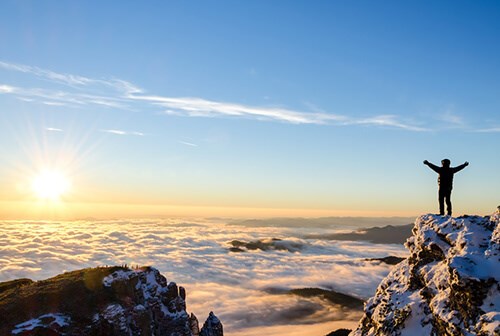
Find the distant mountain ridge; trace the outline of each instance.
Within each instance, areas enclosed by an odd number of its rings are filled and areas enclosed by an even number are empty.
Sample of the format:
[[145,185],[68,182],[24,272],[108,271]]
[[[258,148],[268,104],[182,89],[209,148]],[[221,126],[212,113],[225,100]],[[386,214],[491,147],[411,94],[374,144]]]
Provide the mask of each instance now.
[[0,335],[19,335],[23,336],[46,335],[98,335],[123,336],[127,335],[184,336],[223,336],[223,327],[218,318],[211,312],[201,331],[195,314],[188,314],[186,310],[186,292],[183,287],[179,287],[173,282],[168,283],[156,268],[148,267],[133,269],[125,267],[99,267],[65,273],[49,279],[35,282],[28,279],[22,279],[0,283]]
[[456,218],[446,216],[424,215],[417,218],[413,229],[414,235],[405,243],[411,255],[395,266],[391,272],[380,284],[374,296],[365,303],[365,313],[358,326],[350,335],[355,336],[395,335],[406,336],[449,335],[463,335],[500,336],[500,211],[491,216],[464,216]]
[[284,218],[280,217],[276,218],[257,219],[233,220],[228,224],[250,227],[299,227],[330,228],[343,227],[370,227],[390,225],[397,226],[413,222],[413,218],[407,217],[334,217],[304,218],[298,217]]
[[310,239],[339,240],[366,241],[378,244],[403,244],[412,234],[413,224],[408,224],[406,225],[401,225],[397,226],[389,225],[382,227],[375,227],[363,229],[348,233],[344,233],[322,234],[320,235],[314,234],[307,235],[303,238]]
[[318,297],[323,299],[334,305],[338,305],[348,309],[359,309],[363,307],[363,300],[353,296],[334,291],[335,290],[328,290],[320,288],[315,288],[308,287],[304,288],[295,288],[291,289],[281,288],[266,288],[264,291],[270,294],[283,295],[295,295],[301,297],[307,298],[311,298]]

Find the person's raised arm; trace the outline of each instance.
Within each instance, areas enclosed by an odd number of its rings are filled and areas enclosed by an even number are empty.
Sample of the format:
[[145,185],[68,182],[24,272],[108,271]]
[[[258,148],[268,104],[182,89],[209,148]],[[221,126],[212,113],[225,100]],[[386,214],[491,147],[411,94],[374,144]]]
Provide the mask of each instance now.
[[460,165],[456,167],[452,168],[454,173],[458,172],[463,169],[469,165],[469,164],[466,160],[466,162],[461,165]]
[[433,170],[437,173],[439,173],[439,167],[433,164],[426,160],[425,159],[423,163]]

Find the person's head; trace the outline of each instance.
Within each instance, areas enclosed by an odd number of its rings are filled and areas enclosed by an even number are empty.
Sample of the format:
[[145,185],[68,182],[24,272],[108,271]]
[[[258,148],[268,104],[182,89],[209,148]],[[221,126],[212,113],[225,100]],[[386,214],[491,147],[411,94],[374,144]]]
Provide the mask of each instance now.
[[444,159],[441,161],[442,167],[450,167],[451,161],[448,159]]

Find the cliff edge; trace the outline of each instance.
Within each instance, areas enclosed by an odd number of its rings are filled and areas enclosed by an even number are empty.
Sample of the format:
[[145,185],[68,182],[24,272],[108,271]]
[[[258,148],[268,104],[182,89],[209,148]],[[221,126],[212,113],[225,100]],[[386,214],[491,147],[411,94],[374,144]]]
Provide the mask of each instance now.
[[123,267],[99,267],[65,273],[49,279],[35,282],[28,279],[22,279],[0,283],[0,335],[17,335],[21,336],[48,335],[147,335],[196,336],[200,335],[223,336],[222,325],[212,312],[201,331],[195,314],[188,315],[186,308],[186,291],[174,282],[168,282],[154,267],[145,267],[134,269]]
[[410,256],[396,266],[380,284],[374,296],[365,303],[364,314],[356,330],[350,333],[351,336],[386,335],[416,336],[435,335],[500,335],[500,230],[499,226],[500,212],[490,216],[464,216],[455,218],[447,216],[424,215],[417,218],[413,230],[413,236],[407,240],[405,246],[410,250]]

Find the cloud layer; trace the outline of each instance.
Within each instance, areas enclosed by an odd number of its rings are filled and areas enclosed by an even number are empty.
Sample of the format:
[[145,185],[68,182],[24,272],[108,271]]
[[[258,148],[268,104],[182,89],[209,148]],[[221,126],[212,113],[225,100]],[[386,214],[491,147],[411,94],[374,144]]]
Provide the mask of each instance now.
[[[305,299],[291,295],[275,295],[268,293],[267,288],[293,288],[316,287],[331,289],[361,298],[371,296],[380,280],[388,273],[391,265],[363,259],[395,255],[402,256],[407,253],[401,245],[375,245],[366,243],[345,241],[341,242],[299,238],[307,231],[296,228],[251,228],[204,220],[187,222],[180,220],[117,220],[112,221],[34,222],[4,221],[0,223],[0,282],[22,277],[43,279],[66,271],[101,265],[129,264],[154,265],[171,281],[175,281],[186,288],[188,293],[188,311],[203,317],[210,308],[221,317],[228,332],[237,332],[242,335],[250,335],[260,328],[273,328],[278,325],[315,325],[333,329],[341,322],[354,324],[359,317],[359,312],[346,311],[318,298]],[[232,240],[248,241],[269,239],[276,238],[302,245],[301,249],[294,252],[286,250],[257,250],[244,253],[233,253],[228,251]]]

